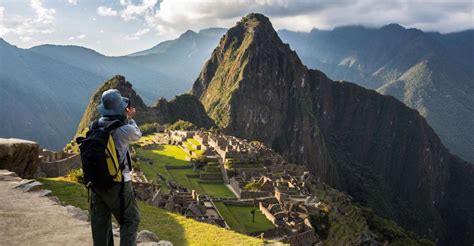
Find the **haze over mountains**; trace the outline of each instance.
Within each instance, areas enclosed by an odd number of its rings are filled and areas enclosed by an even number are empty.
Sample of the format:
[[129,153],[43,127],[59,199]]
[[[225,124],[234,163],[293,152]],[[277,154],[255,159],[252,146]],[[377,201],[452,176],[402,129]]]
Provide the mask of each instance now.
[[136,81],[135,88],[140,94],[145,102],[150,105],[161,97],[171,98],[190,89],[192,82],[197,76],[202,66],[225,29],[212,28],[203,30],[198,33],[188,31],[177,39],[164,42],[149,50],[123,57],[108,57],[87,48],[76,46],[42,45],[28,49],[20,49],[0,38],[0,81],[2,85],[0,92],[0,102],[3,106],[0,111],[3,116],[1,121],[0,136],[5,137],[15,137],[29,139],[37,141],[43,146],[50,149],[62,149],[73,136],[90,97],[104,81],[117,74],[123,74],[132,81]]
[[[418,110],[428,121],[451,151],[468,160],[474,160],[474,131],[471,127],[474,123],[474,91],[473,30],[448,34],[426,33],[416,29],[406,29],[394,23],[377,29],[354,26],[337,28],[331,31],[314,30],[309,33],[292,32],[284,30],[278,32],[282,40],[290,44],[290,48],[295,49],[306,66],[324,71],[331,79],[351,81],[384,94],[393,95],[407,105]],[[0,102],[4,105],[25,105],[22,111],[2,109],[13,117],[29,124],[12,124],[0,130],[1,136],[19,136],[38,141],[48,148],[59,149],[70,139],[80,118],[78,113],[85,107],[88,98],[102,82],[116,74],[122,74],[135,83],[135,88],[147,104],[151,104],[160,97],[170,98],[189,89],[206,60],[226,29],[220,28],[210,28],[198,32],[188,31],[175,40],[166,41],[146,50],[121,57],[107,57],[90,49],[74,46],[41,45],[30,49],[19,49],[3,41],[1,46],[2,62],[18,60],[17,64],[9,69],[5,65],[0,73],[4,81],[17,80],[27,84],[20,90],[29,90],[28,86],[45,88],[44,80],[61,81],[62,86],[55,86],[53,91],[44,91],[20,102],[16,95],[19,83],[7,82],[13,86],[1,88],[10,97],[1,97]],[[54,112],[62,112],[61,129],[57,130]],[[77,97],[69,88],[81,87]],[[38,75],[32,67],[37,67],[40,62],[42,69]],[[59,100],[61,96],[78,100]],[[31,74],[27,77],[21,72],[26,70]],[[49,129],[47,133],[40,133],[40,129]]]
[[350,81],[387,95],[392,95],[410,107],[418,110],[428,121],[451,151],[469,160],[474,160],[474,91],[474,30],[448,34],[432,33],[425,33],[416,29],[406,29],[396,24],[391,24],[378,29],[373,29],[357,26],[337,28],[331,31],[324,31],[314,30],[309,33],[299,33],[284,31],[279,32],[282,40],[289,43],[297,52],[305,65],[324,71],[331,79]]

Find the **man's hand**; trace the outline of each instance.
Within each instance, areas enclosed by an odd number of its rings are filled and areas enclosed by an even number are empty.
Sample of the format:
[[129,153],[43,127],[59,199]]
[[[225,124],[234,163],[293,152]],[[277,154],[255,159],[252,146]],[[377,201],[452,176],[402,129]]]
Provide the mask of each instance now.
[[133,107],[128,107],[130,108],[126,108],[126,112],[127,116],[128,119],[132,119],[135,115],[136,113],[136,109]]

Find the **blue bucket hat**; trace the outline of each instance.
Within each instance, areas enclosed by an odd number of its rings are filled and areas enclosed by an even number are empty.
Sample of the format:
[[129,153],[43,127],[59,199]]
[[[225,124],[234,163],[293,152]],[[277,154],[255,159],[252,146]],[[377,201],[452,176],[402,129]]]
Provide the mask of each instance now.
[[103,92],[100,103],[97,107],[98,112],[103,116],[122,115],[124,111],[128,105],[130,100],[126,97],[122,97],[120,93],[117,89],[110,89],[108,90]]

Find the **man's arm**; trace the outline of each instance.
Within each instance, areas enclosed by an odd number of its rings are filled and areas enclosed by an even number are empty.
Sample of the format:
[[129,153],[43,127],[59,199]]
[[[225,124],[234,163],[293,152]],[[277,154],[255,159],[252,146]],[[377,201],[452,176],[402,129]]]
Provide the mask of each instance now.
[[120,138],[122,139],[126,139],[129,141],[138,141],[142,135],[142,134],[136,123],[133,119],[134,116],[136,112],[135,108],[131,107],[126,109],[126,112],[128,120],[128,124],[125,125],[117,129],[117,133]]
[[121,139],[126,139],[129,141],[135,141],[139,140],[142,135],[142,134],[139,128],[136,123],[133,119],[129,119],[131,120],[128,120],[128,124],[122,126],[117,129],[115,134]]

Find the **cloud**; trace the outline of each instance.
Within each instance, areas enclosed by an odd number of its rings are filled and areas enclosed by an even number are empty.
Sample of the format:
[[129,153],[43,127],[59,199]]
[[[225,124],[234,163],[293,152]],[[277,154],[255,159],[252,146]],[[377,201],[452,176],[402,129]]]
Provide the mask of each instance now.
[[70,36],[68,39],[69,41],[76,40],[84,39],[87,35],[85,34],[79,34],[81,35],[74,36]]
[[0,6],[0,35],[5,35],[11,33],[25,37],[29,37],[33,34],[48,34],[54,32],[54,27],[53,23],[55,19],[56,10],[52,8],[46,8],[43,4],[43,0],[31,0],[29,5],[35,14],[33,17],[27,17],[19,15],[5,15],[5,7]]
[[[153,1],[143,1],[137,5],[133,5],[130,0],[120,0],[120,4],[126,8],[121,12],[121,18],[143,18],[145,25],[158,31],[160,35],[167,37],[174,37],[188,29],[197,30],[214,26],[231,27],[244,16],[251,12],[258,12],[267,15],[277,29],[287,29],[297,31],[309,31],[313,28],[324,29],[331,29],[337,26],[346,25],[361,25],[377,27],[392,23],[398,23],[406,27],[445,32],[450,32],[474,27],[472,20],[473,1],[467,0],[443,1],[411,0],[413,1],[400,0],[381,1],[377,0],[341,0],[337,1],[327,0],[252,0],[240,1],[218,0],[163,0],[151,8]],[[131,11],[131,6],[141,6],[140,11]]]
[[33,37],[27,36],[20,36],[20,40],[23,42],[29,42],[32,38]]
[[139,30],[133,34],[129,35],[125,35],[124,38],[127,40],[136,40],[140,39],[140,37],[150,32],[150,29],[148,28],[143,29]]
[[134,5],[131,1],[121,0],[120,3],[121,5],[126,6],[125,9],[122,10],[120,15],[124,20],[128,20],[135,19],[138,17],[151,14],[152,13],[154,13],[155,5],[156,5],[158,1],[156,0],[144,0],[139,4]]
[[43,5],[43,1],[41,0],[31,0],[30,4],[33,9],[36,13],[37,17],[34,21],[39,22],[44,24],[48,24],[55,20],[55,16],[54,15],[56,12],[56,10],[51,8],[45,8]]
[[103,6],[99,6],[97,9],[97,14],[101,16],[115,16],[117,15],[117,11],[112,9],[113,8]]
[[68,4],[69,3],[73,5],[77,5],[77,0],[68,0]]

